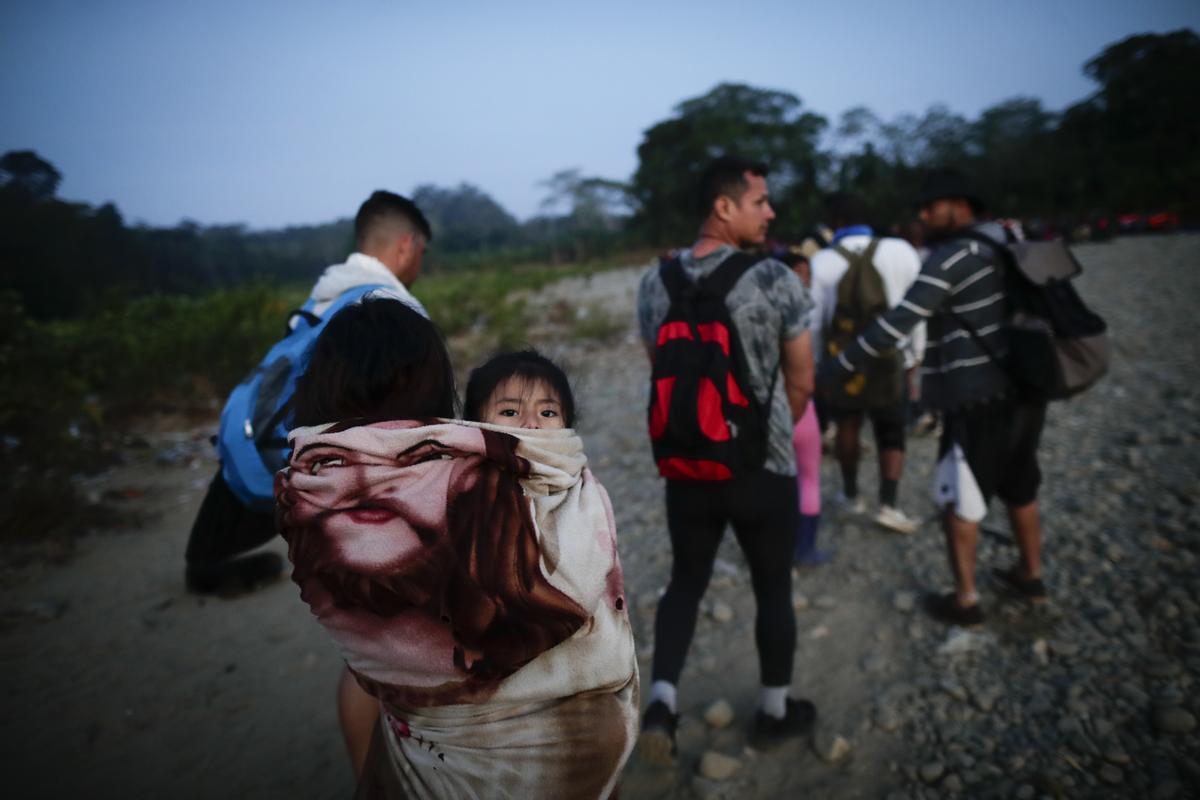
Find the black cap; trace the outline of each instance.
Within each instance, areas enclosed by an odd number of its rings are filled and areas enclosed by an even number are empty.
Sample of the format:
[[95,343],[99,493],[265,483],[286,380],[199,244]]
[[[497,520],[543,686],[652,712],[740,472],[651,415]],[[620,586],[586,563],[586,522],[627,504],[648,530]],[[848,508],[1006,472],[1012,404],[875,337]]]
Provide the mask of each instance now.
[[980,214],[986,206],[973,189],[969,180],[962,172],[952,168],[944,168],[929,171],[922,182],[917,201],[918,208],[923,207],[937,200],[961,198],[967,201],[974,213]]

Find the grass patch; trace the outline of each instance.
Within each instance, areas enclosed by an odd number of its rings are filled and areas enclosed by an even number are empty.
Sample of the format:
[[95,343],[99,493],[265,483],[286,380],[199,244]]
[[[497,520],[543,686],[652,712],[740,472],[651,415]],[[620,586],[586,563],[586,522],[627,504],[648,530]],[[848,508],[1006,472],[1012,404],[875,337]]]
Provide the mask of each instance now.
[[[72,476],[97,469],[109,462],[131,422],[160,412],[210,413],[284,332],[289,312],[302,304],[310,287],[253,285],[196,296],[151,295],[130,300],[112,296],[83,318],[45,322],[30,317],[14,294],[0,294],[0,427],[0,452],[15,477],[0,488],[0,541],[29,540],[81,527],[86,518],[95,522],[101,512],[78,498],[71,488]],[[484,353],[523,346],[530,340],[530,295],[551,282],[631,263],[629,257],[567,266],[532,265],[475,272],[449,272],[424,277],[414,289],[450,344],[455,363],[469,367]],[[571,336],[603,335],[611,325],[590,314],[574,323]]]

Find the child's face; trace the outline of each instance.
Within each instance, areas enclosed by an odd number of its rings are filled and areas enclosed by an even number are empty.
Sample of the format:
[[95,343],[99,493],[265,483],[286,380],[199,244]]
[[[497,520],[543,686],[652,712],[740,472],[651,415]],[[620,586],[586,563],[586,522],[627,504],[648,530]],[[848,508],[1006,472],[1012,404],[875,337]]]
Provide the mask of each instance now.
[[565,427],[560,400],[556,392],[542,380],[529,380],[519,376],[506,379],[498,385],[482,410],[482,421],[493,424],[530,429],[560,429]]

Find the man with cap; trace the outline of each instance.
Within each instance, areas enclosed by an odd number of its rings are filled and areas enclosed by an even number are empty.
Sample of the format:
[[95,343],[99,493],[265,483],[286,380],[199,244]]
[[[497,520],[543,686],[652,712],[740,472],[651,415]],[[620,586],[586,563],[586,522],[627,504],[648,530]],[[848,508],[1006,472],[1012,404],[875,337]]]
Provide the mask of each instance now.
[[818,383],[842,380],[862,368],[872,353],[896,347],[923,320],[927,327],[922,396],[945,414],[933,495],[940,509],[956,591],[929,597],[929,610],[935,617],[952,624],[975,628],[983,622],[975,581],[975,555],[979,528],[993,493],[1005,502],[1020,558],[1011,568],[992,570],[1007,587],[1034,603],[1044,602],[1047,594],[1041,579],[1040,548],[1041,532],[1037,497],[1040,475],[1036,453],[1045,416],[1045,403],[1029,403],[1014,397],[1002,367],[994,362],[988,350],[1002,358],[1007,351],[1007,304],[1001,252],[1006,238],[1000,224],[978,220],[984,206],[960,172],[940,169],[926,176],[919,199],[919,212],[931,250],[917,278],[900,303],[877,319],[838,357],[821,361]]

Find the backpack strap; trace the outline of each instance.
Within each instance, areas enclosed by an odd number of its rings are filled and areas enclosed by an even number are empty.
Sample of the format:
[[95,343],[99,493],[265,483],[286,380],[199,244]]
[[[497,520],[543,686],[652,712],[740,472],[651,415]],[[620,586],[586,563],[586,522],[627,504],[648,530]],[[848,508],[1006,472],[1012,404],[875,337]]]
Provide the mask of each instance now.
[[709,294],[723,298],[728,295],[734,286],[748,270],[766,258],[761,254],[738,251],[728,257],[712,272],[701,278],[699,282]]
[[834,338],[832,333],[840,309],[848,309],[859,326],[871,320],[867,313],[870,294],[877,295],[884,308],[889,307],[886,288],[883,278],[874,264],[874,257],[881,239],[872,236],[863,251],[853,251],[839,244],[835,244],[830,247],[846,261],[847,266],[836,286],[836,299],[834,312],[824,329],[829,338]]
[[664,257],[660,263],[660,277],[668,294],[670,302],[674,303],[678,298],[682,297],[691,282],[684,271],[681,259],[677,256],[672,257]]
[[[288,316],[289,324],[289,334],[293,332],[289,322],[298,315],[310,328],[318,326],[329,320],[341,309],[358,301],[373,290],[390,288],[382,284],[365,284],[351,287],[341,293],[325,311],[322,316],[315,315],[310,309],[316,304],[311,297],[300,309],[293,310]],[[255,438],[255,445],[260,448],[277,443],[271,438],[275,430],[291,410],[293,397],[288,397],[269,418],[266,424],[261,426]],[[281,444],[287,444],[285,439]]]
[[[680,297],[685,301],[685,308],[689,315],[689,324],[694,327],[694,321],[691,317],[691,297],[701,289],[711,296],[724,299],[745,273],[767,257],[762,254],[738,250],[723,261],[712,272],[696,281],[689,280],[683,267],[681,258],[677,256],[663,262],[660,273],[672,304]],[[768,389],[766,405],[759,403],[756,394],[747,385],[747,398],[763,413],[769,414],[770,406],[782,364],[780,358],[780,364],[774,371]],[[740,348],[740,338],[734,329],[731,333]],[[743,350],[742,359],[747,357]]]
[[661,264],[660,275],[671,301],[687,297],[701,289],[715,297],[725,297],[745,272],[765,258],[759,254],[737,251],[725,259],[710,273],[696,280],[690,279],[682,265],[682,259],[677,256],[663,260]]
[[985,234],[972,228],[961,228],[934,239],[929,243],[936,244],[958,240],[969,240],[982,244],[990,249],[997,257],[1003,267],[1022,280],[1028,280],[1017,265],[1016,259],[1013,253],[1006,243],[1000,242]]
[[[974,327],[963,317],[956,312],[951,307],[947,306],[950,316],[954,318],[960,326],[964,328],[973,340],[983,351],[988,358],[994,363],[1001,365],[1002,363],[995,351],[987,343]],[[1006,378],[1008,373],[1004,370]]]
[[321,323],[322,319],[330,318],[344,307],[358,301],[369,292],[377,290],[385,290],[392,287],[383,284],[363,284],[350,287],[337,296],[321,315],[314,314],[312,310],[315,306],[315,299],[310,297],[303,306],[290,312],[287,318],[288,331],[294,330],[291,327],[292,320],[297,317],[308,323],[309,327],[315,327]]
[[[964,228],[953,233],[945,240],[964,239],[976,241],[989,247],[998,256],[998,264],[1003,273],[1002,277],[1007,280],[1015,275],[1024,280],[1024,276],[1016,266],[1015,258],[1011,251],[1005,244],[998,242],[984,234],[972,229]],[[953,310],[952,305],[947,302],[945,309],[967,333],[994,365],[998,367],[1006,383],[1011,386],[1015,384],[997,353],[965,318]],[[1005,303],[1011,302],[1006,289]]]
[[860,260],[873,263],[874,256],[881,238],[872,236],[869,241],[867,246],[862,252],[855,252],[850,250],[839,244],[835,244],[831,245],[832,249],[839,254],[850,264]]

